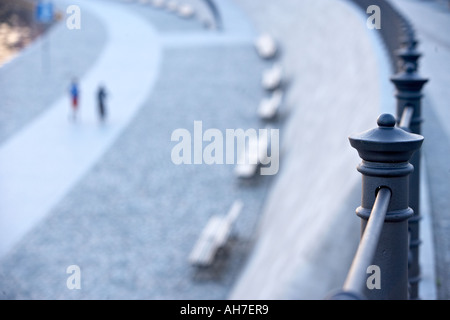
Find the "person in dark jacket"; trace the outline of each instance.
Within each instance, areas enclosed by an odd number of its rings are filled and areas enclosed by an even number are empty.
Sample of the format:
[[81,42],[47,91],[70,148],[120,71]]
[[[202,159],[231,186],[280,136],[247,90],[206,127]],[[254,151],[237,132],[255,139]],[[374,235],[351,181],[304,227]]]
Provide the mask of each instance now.
[[98,105],[98,109],[99,117],[102,122],[106,119],[106,106],[105,102],[106,98],[106,91],[103,85],[102,85],[98,88],[97,95]]

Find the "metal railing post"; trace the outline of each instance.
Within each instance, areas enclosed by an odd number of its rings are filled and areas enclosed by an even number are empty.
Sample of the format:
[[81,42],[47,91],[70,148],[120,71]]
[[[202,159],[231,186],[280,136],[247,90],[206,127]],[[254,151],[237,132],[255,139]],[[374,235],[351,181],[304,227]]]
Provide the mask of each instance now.
[[363,234],[376,199],[377,192],[382,188],[388,188],[392,193],[379,240],[373,259],[366,268],[372,265],[376,266],[381,273],[380,278],[380,289],[366,287],[363,295],[369,299],[408,299],[408,219],[413,215],[413,211],[409,206],[409,185],[408,176],[414,170],[409,161],[416,150],[421,147],[423,140],[422,136],[410,133],[396,127],[396,119],[391,114],[382,114],[377,121],[379,127],[368,131],[349,137],[351,145],[357,150],[362,161],[357,170],[362,174],[362,204],[356,211],[361,220],[361,234]]
[[[421,134],[421,122],[422,124],[421,110],[422,88],[428,80],[419,76],[417,72],[417,59],[421,56],[415,49],[417,41],[411,39],[410,45],[399,51],[399,56],[403,61],[403,70],[390,78],[396,87],[397,111],[397,120],[399,124],[407,107],[413,110],[409,126],[403,129],[416,134]],[[410,254],[409,273],[410,291],[411,299],[419,299],[418,286],[420,279],[419,250],[420,240],[419,228],[420,214],[420,184],[421,154],[420,150],[413,155],[411,162],[415,169],[410,178],[410,186],[409,190],[410,206],[414,212],[414,216],[409,220],[410,242]]]
[[405,64],[409,63],[413,64],[414,71],[417,72],[418,68],[418,60],[421,56],[421,53],[417,50],[418,40],[416,39],[414,31],[410,25],[409,27],[405,28],[404,34],[401,40],[402,47],[396,51],[396,55],[399,59],[398,58],[399,67],[399,71],[405,70]]

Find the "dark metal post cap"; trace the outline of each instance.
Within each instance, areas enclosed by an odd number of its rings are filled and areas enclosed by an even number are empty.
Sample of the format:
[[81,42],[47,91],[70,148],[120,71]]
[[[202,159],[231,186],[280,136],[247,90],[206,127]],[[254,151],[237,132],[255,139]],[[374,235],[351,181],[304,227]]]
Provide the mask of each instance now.
[[394,116],[390,114],[381,114],[377,120],[378,127],[358,134],[351,135],[349,139],[351,146],[357,150],[361,158],[366,161],[388,163],[399,163],[409,161],[414,152],[420,148],[424,140],[423,136],[407,132],[395,126],[396,120]]

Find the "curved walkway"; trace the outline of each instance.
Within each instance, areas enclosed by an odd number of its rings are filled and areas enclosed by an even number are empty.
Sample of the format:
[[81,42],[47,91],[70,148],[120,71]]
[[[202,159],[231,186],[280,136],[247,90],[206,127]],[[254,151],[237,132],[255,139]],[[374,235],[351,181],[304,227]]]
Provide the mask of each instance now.
[[[26,232],[42,218],[104,152],[128,123],[144,101],[157,76],[161,52],[155,32],[147,22],[139,19],[116,6],[102,6],[96,2],[86,1],[81,3],[83,10],[91,11],[99,17],[108,30],[109,40],[97,63],[81,81],[81,92],[79,121],[84,125],[65,121],[69,116],[67,96],[62,97],[48,110],[19,133],[2,145],[0,151],[0,212],[1,210],[0,254],[4,255],[11,246]],[[112,94],[109,121],[106,126],[99,126],[96,108],[93,104],[96,88],[103,82]],[[134,84],[123,91],[123,82]],[[155,45],[149,46],[140,39],[147,39]],[[134,36],[130,38],[127,30],[134,30]],[[130,29],[124,29],[122,24],[115,23],[119,20]]]
[[[82,78],[96,62],[105,46],[107,39],[107,32],[103,24],[86,9],[82,16],[82,30],[69,30],[64,22],[57,23],[50,28],[45,36],[40,37],[22,51],[13,59],[1,67],[0,78],[0,99],[2,103],[0,110],[0,144],[5,142],[21,130],[43,112],[56,103],[59,98],[67,94],[68,84],[74,76]],[[64,2],[57,1],[59,11],[65,12]]]

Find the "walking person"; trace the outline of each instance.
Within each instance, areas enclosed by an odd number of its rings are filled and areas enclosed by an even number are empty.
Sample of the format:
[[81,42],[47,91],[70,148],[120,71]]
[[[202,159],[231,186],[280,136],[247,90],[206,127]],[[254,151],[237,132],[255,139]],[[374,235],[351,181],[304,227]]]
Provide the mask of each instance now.
[[78,82],[76,78],[75,77],[72,81],[70,88],[71,104],[72,112],[72,116],[73,120],[76,120],[78,110],[79,96],[79,89]]
[[106,91],[103,85],[102,85],[98,88],[97,95],[98,105],[98,109],[99,117],[102,122],[105,120],[106,116],[106,106],[105,104],[106,94],[107,96]]

